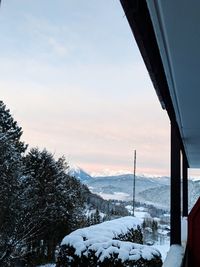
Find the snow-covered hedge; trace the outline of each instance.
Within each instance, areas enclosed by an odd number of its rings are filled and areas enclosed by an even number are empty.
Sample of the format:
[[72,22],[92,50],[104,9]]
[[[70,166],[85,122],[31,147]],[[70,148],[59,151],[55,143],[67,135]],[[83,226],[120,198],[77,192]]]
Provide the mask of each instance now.
[[[161,256],[158,250],[147,246],[130,242],[130,237],[136,236],[141,241],[141,233],[139,228],[141,224],[141,220],[130,216],[118,219],[91,226],[86,228],[76,230],[64,238],[61,244],[56,266],[59,267],[89,267],[100,266],[98,267],[125,266],[159,267],[162,265]],[[127,241],[126,236],[129,241]]]

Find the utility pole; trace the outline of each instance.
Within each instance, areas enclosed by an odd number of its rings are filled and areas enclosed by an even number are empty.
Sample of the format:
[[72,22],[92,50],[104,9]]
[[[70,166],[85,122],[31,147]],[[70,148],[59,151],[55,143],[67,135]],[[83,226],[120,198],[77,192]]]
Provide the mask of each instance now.
[[135,213],[135,185],[136,171],[136,150],[134,150],[134,166],[133,181],[133,216],[135,216],[134,211]]

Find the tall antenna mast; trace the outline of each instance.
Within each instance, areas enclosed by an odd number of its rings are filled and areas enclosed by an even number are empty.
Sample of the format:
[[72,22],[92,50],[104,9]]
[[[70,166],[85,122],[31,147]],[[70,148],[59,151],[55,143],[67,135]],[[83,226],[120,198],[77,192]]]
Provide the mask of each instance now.
[[134,150],[134,171],[133,175],[134,173],[133,178],[133,216],[135,216],[134,212],[135,214],[135,185],[136,171],[136,150]]

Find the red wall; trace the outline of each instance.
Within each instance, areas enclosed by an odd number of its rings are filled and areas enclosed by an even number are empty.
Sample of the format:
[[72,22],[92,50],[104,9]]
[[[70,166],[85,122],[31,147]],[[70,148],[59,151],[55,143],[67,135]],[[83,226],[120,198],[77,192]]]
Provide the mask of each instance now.
[[200,198],[199,198],[191,211],[188,217],[188,249],[189,265],[192,267],[200,267]]

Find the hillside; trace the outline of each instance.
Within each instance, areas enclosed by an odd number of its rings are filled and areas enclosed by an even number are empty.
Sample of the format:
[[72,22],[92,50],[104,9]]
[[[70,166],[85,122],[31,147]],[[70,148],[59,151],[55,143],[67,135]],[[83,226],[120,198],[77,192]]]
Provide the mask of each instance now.
[[[99,195],[103,198],[108,200],[111,199],[128,201],[132,200],[133,188],[133,174],[122,174],[114,176],[115,175],[109,176],[101,176],[93,177],[81,169],[76,167],[75,169],[70,168],[70,174],[73,174],[77,178],[83,183],[87,185],[92,192]],[[159,203],[155,196],[151,196],[151,192],[155,195],[155,191],[161,188],[165,189],[164,195],[169,195],[169,177],[148,177],[141,175],[136,177],[136,200],[142,202],[153,204],[160,207],[168,208],[168,203],[167,205],[166,197],[159,197]]]

